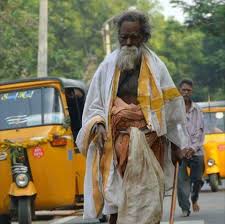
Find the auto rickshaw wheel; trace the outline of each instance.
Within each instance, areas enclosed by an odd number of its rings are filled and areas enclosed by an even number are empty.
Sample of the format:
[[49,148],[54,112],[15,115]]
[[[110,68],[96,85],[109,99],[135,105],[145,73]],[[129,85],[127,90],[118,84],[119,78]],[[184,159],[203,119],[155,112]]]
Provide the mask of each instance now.
[[29,197],[22,197],[18,199],[18,223],[21,224],[31,224],[32,222],[32,207],[31,198]]
[[209,177],[209,182],[212,192],[217,192],[218,190],[219,182],[218,175],[216,174],[210,174]]
[[0,223],[1,223],[4,224],[2,223],[6,224],[10,224],[11,222],[10,215],[3,214],[5,215],[0,215]]

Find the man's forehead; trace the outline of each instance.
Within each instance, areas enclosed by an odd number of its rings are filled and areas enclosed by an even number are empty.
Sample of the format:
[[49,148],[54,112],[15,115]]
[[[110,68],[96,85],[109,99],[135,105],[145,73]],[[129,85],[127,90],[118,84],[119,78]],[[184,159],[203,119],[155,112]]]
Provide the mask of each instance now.
[[181,85],[181,89],[192,89],[192,86],[186,83],[184,83]]
[[140,25],[139,21],[124,21],[121,25],[120,29],[120,33],[139,33],[140,31]]

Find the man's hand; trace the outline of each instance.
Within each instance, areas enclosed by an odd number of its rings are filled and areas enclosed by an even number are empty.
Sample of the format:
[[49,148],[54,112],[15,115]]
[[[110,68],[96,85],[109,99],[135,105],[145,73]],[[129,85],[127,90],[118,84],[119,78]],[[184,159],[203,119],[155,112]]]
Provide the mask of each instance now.
[[104,144],[107,139],[107,136],[104,124],[100,123],[96,124],[95,124],[92,129],[92,133],[96,136],[96,140],[95,142],[97,146],[97,147],[100,151],[100,155],[102,155],[103,154]]
[[173,143],[171,141],[171,147],[172,151],[171,149],[172,157],[172,161],[175,166],[176,162],[180,162],[179,163],[181,162],[184,157],[185,159],[186,150],[184,149],[182,150],[177,146]]
[[187,148],[189,149],[186,149],[185,158],[189,159],[192,158],[193,154],[194,156],[195,150],[191,148]]

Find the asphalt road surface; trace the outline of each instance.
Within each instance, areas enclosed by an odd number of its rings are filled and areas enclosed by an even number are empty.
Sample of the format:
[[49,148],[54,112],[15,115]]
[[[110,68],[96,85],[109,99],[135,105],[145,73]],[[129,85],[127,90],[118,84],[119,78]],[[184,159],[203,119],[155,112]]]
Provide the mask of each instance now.
[[[225,188],[224,188],[218,192],[212,192],[209,190],[202,191],[200,194],[199,202],[200,208],[200,212],[196,213],[191,212],[190,216],[188,217],[182,217],[182,213],[180,208],[179,207],[178,203],[177,203],[175,215],[175,223],[178,221],[184,221],[182,222],[188,224],[192,224],[196,223],[193,221],[201,221],[205,224],[225,224]],[[163,221],[168,221],[169,219],[169,214],[170,200],[169,198],[165,198],[164,203],[164,212]],[[201,222],[197,222],[196,224],[198,223],[200,224]]]
[[[189,217],[182,217],[181,210],[177,204],[176,208],[175,217],[175,224],[225,224],[225,181],[219,192],[211,192],[209,187],[206,185],[204,186],[199,198],[200,212],[196,213],[192,212]],[[76,211],[74,214],[74,211],[62,211],[56,215],[53,219],[46,221],[36,221],[32,223],[39,224],[78,224],[99,223],[98,220],[82,220],[82,211]],[[171,197],[166,197],[164,200],[164,213],[163,218],[161,224],[168,224],[170,207]],[[47,211],[46,214],[50,214]]]

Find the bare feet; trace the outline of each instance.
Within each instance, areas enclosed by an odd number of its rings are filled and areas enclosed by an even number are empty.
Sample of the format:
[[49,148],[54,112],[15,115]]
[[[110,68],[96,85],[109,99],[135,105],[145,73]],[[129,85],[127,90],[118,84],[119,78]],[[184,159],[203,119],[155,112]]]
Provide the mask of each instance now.
[[197,203],[197,202],[193,203],[192,202],[192,207],[194,212],[199,212],[200,208],[198,204]]

